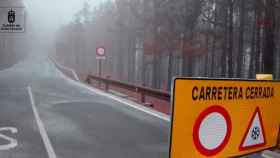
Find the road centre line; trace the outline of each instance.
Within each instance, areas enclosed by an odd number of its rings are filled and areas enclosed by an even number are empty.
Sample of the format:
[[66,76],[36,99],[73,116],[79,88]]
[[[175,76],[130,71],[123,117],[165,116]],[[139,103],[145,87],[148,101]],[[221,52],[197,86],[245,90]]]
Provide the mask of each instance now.
[[30,99],[30,100],[32,107],[33,112],[35,116],[35,119],[39,128],[39,131],[43,141],[49,158],[57,158],[57,157],[52,146],[48,136],[46,130],[42,121],[39,116],[39,114],[35,104],[34,98],[31,87],[30,86],[27,88]]

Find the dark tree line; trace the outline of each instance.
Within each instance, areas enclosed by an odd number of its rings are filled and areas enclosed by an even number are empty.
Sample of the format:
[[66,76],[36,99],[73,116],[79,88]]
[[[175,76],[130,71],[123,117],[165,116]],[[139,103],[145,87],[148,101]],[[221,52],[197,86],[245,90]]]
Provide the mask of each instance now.
[[97,74],[97,60],[95,60],[95,48],[101,46],[105,46],[108,58],[102,62],[103,70],[103,76],[109,75],[115,79],[153,87],[166,89],[170,87],[172,77],[177,76],[200,77],[255,78],[256,73],[273,73],[276,79],[280,77],[279,53],[280,23],[280,0],[275,0],[118,0],[105,2],[93,9],[86,3],[81,11],[77,13],[72,22],[62,28],[57,34],[57,57],[67,65],[76,69],[80,75]]

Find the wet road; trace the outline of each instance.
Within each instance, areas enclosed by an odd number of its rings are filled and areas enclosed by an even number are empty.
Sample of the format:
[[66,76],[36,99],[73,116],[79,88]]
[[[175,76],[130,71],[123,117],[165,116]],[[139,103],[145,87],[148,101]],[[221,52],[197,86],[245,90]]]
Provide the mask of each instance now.
[[119,158],[164,158],[168,156],[169,123],[166,121],[125,105],[124,104],[89,90],[62,75],[49,60],[42,59],[31,59],[20,63],[9,69],[0,72],[0,87],[1,91],[0,96],[1,103],[0,120],[0,157],[15,158],[75,158],[79,157],[88,158],[106,158],[110,157]]
[[[112,157],[117,158],[168,158],[169,122],[165,120],[163,116],[152,112],[146,109],[142,110],[127,105],[134,103],[125,102],[95,89],[90,89],[85,86],[70,79],[63,75],[50,60],[42,58],[36,59],[32,58],[16,65],[9,69],[0,72],[0,98],[1,102],[0,119],[0,157],[5,158],[108,158]],[[261,157],[258,154],[245,157],[249,157]]]

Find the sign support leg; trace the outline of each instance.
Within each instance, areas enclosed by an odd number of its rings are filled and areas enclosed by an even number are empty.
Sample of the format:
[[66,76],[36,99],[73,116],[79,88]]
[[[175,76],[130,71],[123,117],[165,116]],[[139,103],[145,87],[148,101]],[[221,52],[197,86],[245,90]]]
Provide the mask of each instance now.
[[[101,60],[98,60],[98,66],[99,64],[98,68],[99,68],[98,72],[98,76],[101,77],[102,77],[102,64]],[[99,87],[101,87],[101,81],[99,81],[98,84]]]

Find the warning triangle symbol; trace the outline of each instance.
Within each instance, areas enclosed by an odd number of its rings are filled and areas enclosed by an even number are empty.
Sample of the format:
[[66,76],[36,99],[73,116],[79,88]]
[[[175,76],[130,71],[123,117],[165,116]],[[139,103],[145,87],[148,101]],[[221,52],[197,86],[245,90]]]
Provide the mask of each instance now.
[[251,119],[244,136],[241,142],[239,149],[241,151],[257,148],[265,145],[266,143],[265,132],[263,127],[263,123],[261,113],[259,107],[257,107],[252,118]]

